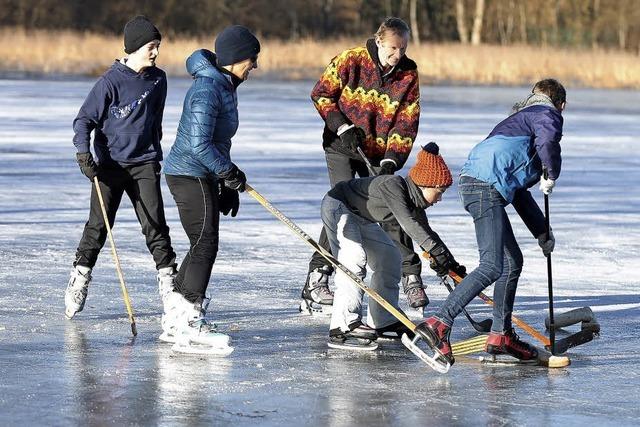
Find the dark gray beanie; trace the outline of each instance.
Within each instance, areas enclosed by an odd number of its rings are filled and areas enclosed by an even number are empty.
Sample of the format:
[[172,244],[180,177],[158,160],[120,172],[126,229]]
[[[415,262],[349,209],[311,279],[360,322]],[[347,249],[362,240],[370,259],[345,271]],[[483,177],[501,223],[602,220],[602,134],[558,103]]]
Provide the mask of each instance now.
[[215,39],[215,51],[217,58],[217,65],[222,66],[234,64],[255,56],[260,52],[260,44],[257,38],[251,32],[248,28],[240,25],[232,25],[222,30]]
[[125,52],[129,54],[134,52],[146,44],[154,40],[161,40],[161,35],[158,29],[153,25],[149,19],[142,15],[138,15],[128,22],[126,24],[124,28],[124,38]]

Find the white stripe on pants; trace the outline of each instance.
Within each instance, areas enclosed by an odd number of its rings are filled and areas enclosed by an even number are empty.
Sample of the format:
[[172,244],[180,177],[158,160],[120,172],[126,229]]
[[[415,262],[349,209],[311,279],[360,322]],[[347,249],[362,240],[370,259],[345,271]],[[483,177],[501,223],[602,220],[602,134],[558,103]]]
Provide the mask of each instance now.
[[[393,242],[380,226],[354,214],[341,202],[326,195],[322,202],[322,218],[333,255],[337,260],[363,280],[365,279],[367,264],[373,272],[369,286],[394,307],[398,309],[399,284],[401,276],[401,254]],[[359,288],[340,270],[336,270],[335,283],[336,287],[330,325],[330,329],[339,328],[344,331],[349,331],[348,325],[362,318],[363,291]],[[370,299],[366,324],[374,328],[381,328],[396,322],[397,319],[372,299]]]

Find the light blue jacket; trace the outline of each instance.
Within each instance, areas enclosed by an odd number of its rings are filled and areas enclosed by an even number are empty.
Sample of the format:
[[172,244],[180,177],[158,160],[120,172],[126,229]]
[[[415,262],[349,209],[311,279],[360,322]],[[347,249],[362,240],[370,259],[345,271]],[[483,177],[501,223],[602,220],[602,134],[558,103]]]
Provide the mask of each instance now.
[[533,105],[509,116],[495,127],[488,137],[473,148],[460,174],[469,176],[490,184],[511,204],[517,191],[528,188],[540,179],[543,165],[547,168],[551,179],[557,179],[561,169],[561,153],[560,142],[562,135],[563,118],[556,108],[543,105]]
[[235,134],[239,125],[236,90],[230,78],[214,66],[216,62],[215,54],[205,49],[201,49],[194,52],[186,61],[187,70],[195,79],[186,95],[175,141],[164,163],[164,173],[168,175],[203,177],[209,175],[225,175],[233,168],[230,156],[231,139]]

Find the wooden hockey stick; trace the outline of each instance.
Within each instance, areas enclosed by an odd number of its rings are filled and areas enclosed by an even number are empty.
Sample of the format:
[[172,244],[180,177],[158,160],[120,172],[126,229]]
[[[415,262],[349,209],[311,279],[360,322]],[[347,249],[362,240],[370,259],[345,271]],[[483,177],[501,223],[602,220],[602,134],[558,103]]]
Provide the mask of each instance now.
[[93,179],[95,186],[104,220],[107,230],[107,234],[110,242],[111,250],[120,284],[121,289],[123,296],[129,319],[133,336],[137,336],[137,330],[129,295],[124,280],[123,274],[120,265],[120,263],[108,218],[101,190],[99,184],[98,178],[97,176]]

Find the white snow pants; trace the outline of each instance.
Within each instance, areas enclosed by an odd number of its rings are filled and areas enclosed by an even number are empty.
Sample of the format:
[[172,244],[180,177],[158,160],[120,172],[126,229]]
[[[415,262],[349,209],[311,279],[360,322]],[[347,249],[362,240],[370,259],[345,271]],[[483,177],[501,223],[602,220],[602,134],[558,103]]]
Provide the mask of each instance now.
[[[401,255],[394,243],[380,226],[354,214],[341,202],[327,195],[322,202],[322,218],[333,255],[337,260],[363,280],[366,278],[367,264],[372,271],[370,288],[374,290],[393,307],[398,308],[399,284],[401,277]],[[363,291],[358,287],[343,273],[337,268],[335,279],[335,292],[330,329],[339,328],[345,332],[349,330],[348,325],[362,319]],[[374,328],[381,328],[396,322],[397,319],[371,298],[365,323]]]

